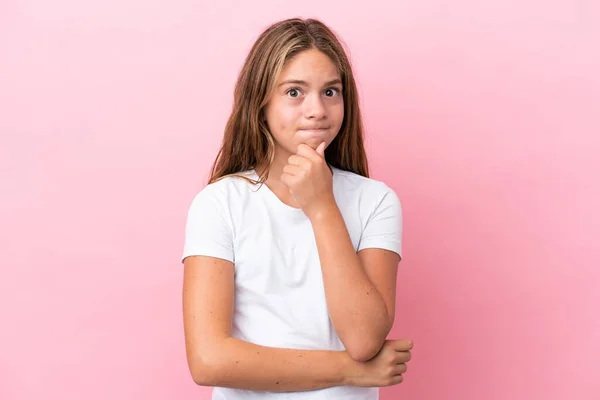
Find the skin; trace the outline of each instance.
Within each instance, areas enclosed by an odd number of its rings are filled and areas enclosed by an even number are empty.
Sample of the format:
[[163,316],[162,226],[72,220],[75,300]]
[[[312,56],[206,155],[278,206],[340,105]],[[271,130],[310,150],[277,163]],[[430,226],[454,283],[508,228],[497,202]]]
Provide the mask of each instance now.
[[[324,149],[334,140],[342,124],[344,116],[344,106],[342,90],[341,77],[335,65],[328,56],[316,49],[302,51],[287,63],[281,73],[275,90],[265,109],[266,120],[275,142],[275,156],[266,184],[283,202],[293,207],[300,208],[305,205],[310,187],[304,186],[296,193],[302,198],[297,198],[290,192],[289,187],[300,166],[304,163],[304,158],[323,156]],[[315,186],[313,196],[325,192],[332,192],[331,172],[324,162],[322,168],[310,178]]]
[[332,173],[324,158],[324,150],[333,140],[339,131],[344,117],[343,91],[339,73],[335,65],[328,56],[316,49],[300,52],[285,65],[265,111],[266,120],[275,141],[275,156],[266,184],[285,204],[301,209],[311,221],[318,249],[330,318],[338,335],[354,359],[361,361],[369,360],[380,351],[394,323],[397,268],[400,258],[398,254],[384,249],[368,248],[356,253],[341,213],[334,198]]

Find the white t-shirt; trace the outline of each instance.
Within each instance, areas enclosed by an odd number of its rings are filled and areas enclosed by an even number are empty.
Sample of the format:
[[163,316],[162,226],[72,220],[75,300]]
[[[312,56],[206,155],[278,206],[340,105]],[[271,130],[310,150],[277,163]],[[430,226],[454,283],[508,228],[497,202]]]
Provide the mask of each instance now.
[[[207,186],[195,196],[188,211],[183,256],[202,255],[220,258],[233,262],[235,266],[235,303],[232,336],[245,341],[265,346],[298,349],[329,350],[345,350],[329,319],[319,258],[311,223],[302,210],[285,205],[266,185],[254,185],[242,178],[228,177]],[[396,193],[384,183],[332,167],[334,197],[344,219],[355,249],[376,248],[391,250],[401,255],[402,220],[401,205]],[[287,393],[261,392],[214,387],[212,400],[284,399],[291,400],[374,400],[378,398],[379,388],[340,386],[325,389]],[[252,179],[258,179],[255,170],[243,172]]]

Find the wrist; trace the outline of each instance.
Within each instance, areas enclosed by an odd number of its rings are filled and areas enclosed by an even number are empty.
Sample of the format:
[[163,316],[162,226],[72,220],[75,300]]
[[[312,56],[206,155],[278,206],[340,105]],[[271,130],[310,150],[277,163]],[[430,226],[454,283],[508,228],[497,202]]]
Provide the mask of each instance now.
[[339,352],[340,360],[340,370],[341,382],[342,386],[359,386],[359,378],[361,374],[361,365],[350,356],[347,351]]
[[308,217],[312,222],[318,222],[328,218],[336,212],[339,212],[335,199],[332,194],[331,198],[325,199],[320,203],[315,205],[314,207],[307,210],[305,210]]

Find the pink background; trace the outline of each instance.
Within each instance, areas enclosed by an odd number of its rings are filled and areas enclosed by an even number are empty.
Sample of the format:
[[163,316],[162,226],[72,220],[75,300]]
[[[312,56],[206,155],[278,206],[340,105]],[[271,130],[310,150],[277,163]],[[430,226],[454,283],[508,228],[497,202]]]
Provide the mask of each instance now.
[[596,0],[370,1],[361,6],[344,1],[305,1],[300,5],[277,1],[242,2],[150,1],[3,0],[0,4],[0,319],[0,399],[208,399],[210,390],[193,384],[185,360],[181,315],[182,249],[185,217],[190,200],[202,187],[219,144],[231,104],[233,84],[244,57],[258,33],[273,21],[292,16],[316,16],[332,26],[349,45],[362,97],[373,177],[387,182],[399,193],[405,212],[404,260],[398,278],[398,316],[392,337],[411,337],[416,343],[404,384],[382,390],[382,399],[514,400],[599,399],[600,313],[600,217],[600,138],[600,6]]

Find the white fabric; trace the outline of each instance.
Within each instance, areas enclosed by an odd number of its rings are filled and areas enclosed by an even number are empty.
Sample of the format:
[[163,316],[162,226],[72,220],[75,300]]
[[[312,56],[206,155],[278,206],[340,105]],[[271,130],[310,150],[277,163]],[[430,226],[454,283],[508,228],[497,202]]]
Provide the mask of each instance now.
[[[318,253],[311,223],[301,209],[291,207],[280,201],[266,185],[253,185],[242,178],[228,177],[207,186],[196,195],[189,208],[186,227],[183,256],[200,255],[216,257],[231,261],[235,266],[235,310],[233,318],[233,336],[242,340],[265,346],[300,349],[345,350],[329,319]],[[354,247],[357,251],[367,248],[382,248],[401,254],[402,221],[401,204],[395,192],[384,183],[333,167],[333,180],[334,196],[346,223]],[[362,388],[345,386],[309,391],[288,393],[260,392],[222,388],[214,388],[212,400],[270,399],[303,400],[373,400],[378,398],[378,388]],[[243,173],[254,179],[258,178],[254,170]]]

